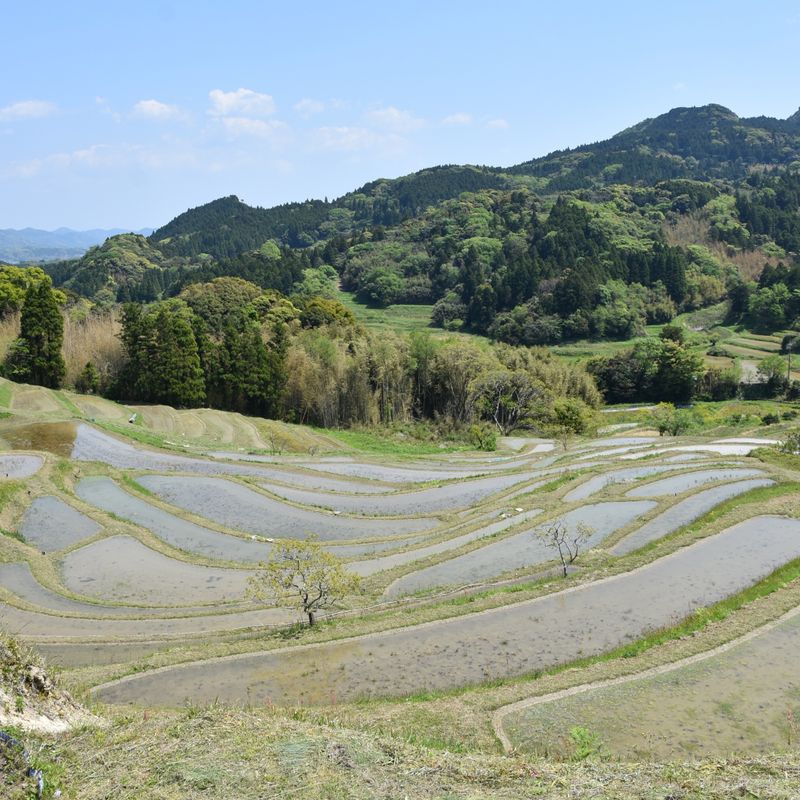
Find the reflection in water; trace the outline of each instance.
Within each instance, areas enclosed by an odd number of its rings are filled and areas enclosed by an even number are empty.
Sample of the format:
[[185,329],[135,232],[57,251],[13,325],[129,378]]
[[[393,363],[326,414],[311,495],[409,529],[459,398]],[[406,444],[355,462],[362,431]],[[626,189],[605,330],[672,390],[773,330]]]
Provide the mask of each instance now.
[[0,433],[1,437],[12,449],[46,451],[65,458],[70,457],[77,429],[76,422],[53,422],[51,423],[35,423],[7,428]]

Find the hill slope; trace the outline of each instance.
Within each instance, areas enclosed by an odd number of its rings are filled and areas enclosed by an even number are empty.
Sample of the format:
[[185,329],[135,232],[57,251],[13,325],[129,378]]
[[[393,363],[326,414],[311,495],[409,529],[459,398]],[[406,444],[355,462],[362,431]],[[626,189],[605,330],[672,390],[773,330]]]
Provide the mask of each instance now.
[[[122,229],[105,230],[97,229],[82,231],[60,228],[53,231],[26,228],[21,230],[13,229],[0,229],[0,260],[9,263],[16,263],[62,259],[79,258],[91,247],[102,243],[105,239],[126,232]],[[145,229],[136,232],[142,235],[149,235],[152,231]]]
[[800,162],[800,111],[785,120],[766,117],[742,118],[723,106],[713,104],[700,107],[674,109],[655,118],[642,121],[605,141],[556,152],[509,168],[509,174],[537,177],[539,188],[555,191],[583,188],[612,183],[647,183],[678,178],[740,180],[755,168],[786,166]]

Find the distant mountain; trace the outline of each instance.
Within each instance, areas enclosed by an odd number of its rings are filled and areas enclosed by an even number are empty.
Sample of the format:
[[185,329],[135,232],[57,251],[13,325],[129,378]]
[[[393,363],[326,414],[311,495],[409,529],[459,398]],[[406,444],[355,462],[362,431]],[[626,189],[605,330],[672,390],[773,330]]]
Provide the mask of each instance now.
[[[126,232],[124,229],[97,229],[81,231],[62,227],[52,231],[31,228],[19,229],[0,229],[0,260],[7,263],[38,262],[81,257],[90,247],[103,243],[107,238]],[[135,232],[144,235],[150,235],[152,229],[143,229]]]

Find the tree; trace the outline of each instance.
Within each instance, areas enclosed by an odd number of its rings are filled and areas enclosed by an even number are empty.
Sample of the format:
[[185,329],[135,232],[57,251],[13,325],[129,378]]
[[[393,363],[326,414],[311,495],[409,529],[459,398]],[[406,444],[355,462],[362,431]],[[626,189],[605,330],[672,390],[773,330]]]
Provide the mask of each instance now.
[[93,363],[88,361],[76,380],[75,388],[79,392],[89,394],[95,394],[99,391],[100,385],[100,375],[97,369]]
[[585,433],[591,426],[593,419],[592,411],[585,403],[576,398],[567,397],[556,400],[550,414],[550,421],[548,426],[555,436],[561,441],[564,450],[566,450],[571,436]]
[[473,383],[472,390],[475,395],[477,407],[482,417],[491,419],[503,437],[520,426],[530,422],[537,406],[542,403],[545,394],[543,388],[531,379],[527,372],[520,369],[512,371],[505,368],[488,372],[478,377]]
[[360,577],[346,569],[340,559],[322,548],[321,544],[313,539],[302,541],[279,541],[274,544],[269,560],[261,565],[262,569],[248,581],[247,595],[254,599],[291,607],[299,607],[308,618],[309,626],[313,626],[317,611],[333,606],[345,596],[356,591],[360,584]]
[[6,363],[7,375],[15,380],[53,388],[61,387],[66,371],[65,364],[61,351],[63,340],[63,321],[56,294],[53,290],[50,279],[46,278],[38,283],[30,285],[26,291],[22,309],[20,335],[11,348]]
[[572,531],[564,520],[558,519],[536,530],[536,536],[547,546],[558,551],[559,556],[562,566],[564,578],[568,573],[568,565],[573,563],[577,558],[581,549],[589,540],[594,533],[594,529],[583,523],[577,523]]
[[654,425],[661,436],[668,434],[674,436],[679,436],[689,431],[695,423],[694,417],[690,411],[686,409],[678,409],[671,403],[664,402],[659,404],[653,412],[652,416]]

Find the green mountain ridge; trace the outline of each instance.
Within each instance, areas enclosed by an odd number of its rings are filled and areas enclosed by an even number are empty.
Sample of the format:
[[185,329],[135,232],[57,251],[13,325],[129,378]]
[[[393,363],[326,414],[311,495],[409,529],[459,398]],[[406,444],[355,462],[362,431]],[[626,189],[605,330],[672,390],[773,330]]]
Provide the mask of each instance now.
[[645,326],[735,296],[737,313],[745,313],[752,290],[745,285],[767,265],[786,267],[769,273],[761,290],[781,283],[776,296],[785,313],[770,315],[774,323],[796,317],[792,292],[800,286],[800,271],[790,267],[800,249],[800,112],[785,120],[761,117],[746,120],[720,105],[677,109],[628,128],[606,141],[562,151],[509,168],[443,165],[398,178],[375,180],[336,200],[310,200],[267,209],[249,206],[231,195],[183,213],[148,237],[115,236],[79,260],[47,266],[57,285],[102,302],[137,300],[146,302],[177,294],[188,284],[228,275],[288,294],[305,293],[319,280],[318,269],[334,267],[344,287],[369,304],[435,303],[433,324],[481,333],[513,343],[542,344],[583,337],[627,339]]

